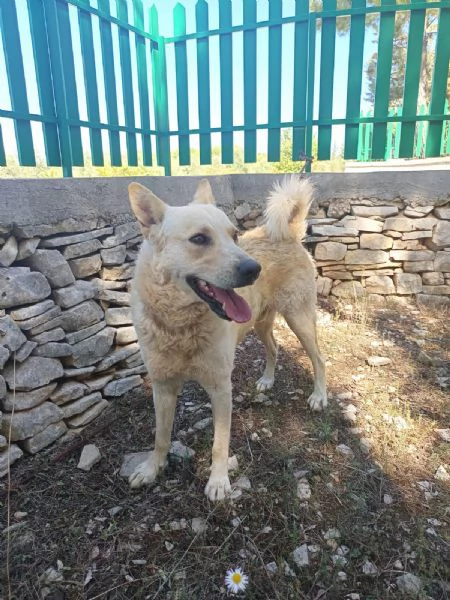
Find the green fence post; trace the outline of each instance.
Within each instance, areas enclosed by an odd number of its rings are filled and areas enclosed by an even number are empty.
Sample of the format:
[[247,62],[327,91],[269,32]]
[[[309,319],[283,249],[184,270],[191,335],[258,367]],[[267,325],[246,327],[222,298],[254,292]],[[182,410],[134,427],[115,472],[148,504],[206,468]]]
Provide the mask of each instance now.
[[308,55],[308,29],[309,7],[309,0],[296,0],[295,7],[295,13],[296,17],[301,17],[301,21],[296,21],[295,25],[294,42],[294,62],[293,117],[294,122],[301,122],[303,125],[294,125],[293,133],[292,152],[292,159],[295,161],[299,159],[299,155],[306,152],[306,129],[307,107]]
[[281,142],[280,137],[281,105],[281,70],[282,48],[282,29],[281,25],[270,26],[270,23],[281,19],[282,15],[282,2],[279,0],[272,0],[269,4],[269,29],[268,60],[268,123],[269,127],[268,136],[268,150],[267,157],[268,161],[280,161],[280,146]]
[[[234,159],[233,134],[233,87],[232,64],[232,33],[223,34],[221,33],[219,37],[220,55],[220,83],[221,105],[221,128],[226,130],[221,132],[221,142],[222,164],[232,164]],[[232,25],[232,19],[231,0],[221,0],[219,4],[219,25],[220,29],[229,29]]]
[[[321,44],[320,73],[319,116],[318,141],[318,160],[329,160],[331,155],[332,125],[320,125],[320,120],[329,120],[332,118],[333,98],[333,91],[335,56],[336,17],[327,17],[322,19]],[[336,0],[323,0],[323,7],[325,11],[336,11]],[[310,64],[309,68],[315,68],[315,65]]]
[[[175,69],[176,85],[177,107],[178,130],[189,131],[189,106],[188,83],[188,66],[187,61],[186,40],[175,41]],[[173,12],[174,36],[184,36],[186,33],[186,12],[184,6],[178,2],[175,6]],[[183,134],[178,136],[179,152],[179,165],[190,165],[190,140],[188,134]]]
[[[100,128],[94,126],[93,123],[100,124],[100,117],[98,91],[98,85],[96,75],[92,20],[90,13],[79,8],[78,11],[78,19],[80,32],[81,54],[86,94],[86,98],[88,119],[91,123],[89,129],[92,163],[95,166],[103,166],[104,164],[101,132]],[[89,0],[78,0],[89,9],[90,4]]]
[[[352,15],[350,23],[350,38],[348,68],[347,95],[346,118],[351,119],[358,117],[360,114],[360,110],[362,86],[365,27],[365,14],[359,14],[357,15]],[[345,130],[344,159],[360,159],[359,144],[362,142],[359,124],[346,124]],[[352,7],[364,8],[366,5],[366,0],[353,0]]]
[[0,166],[6,166],[6,156],[4,146],[2,132],[2,128],[0,123]]
[[[314,101],[314,90],[315,68],[308,68],[307,85],[307,117],[306,124],[305,147],[305,152],[308,157],[312,157],[313,127]],[[315,65],[316,30],[316,19],[314,14],[309,13],[308,30],[308,65]],[[311,161],[306,161],[305,172],[311,172]]]
[[171,158],[169,136],[169,123],[167,89],[167,76],[164,38],[159,35],[158,15],[156,7],[153,5],[150,10],[150,15],[151,33],[158,40],[151,43],[152,68],[155,115],[157,134],[157,156],[158,164],[164,167],[165,175],[171,175]]
[[[394,30],[395,24],[395,4],[392,4],[393,0],[381,0],[381,7],[392,6],[392,12],[385,12],[381,13],[378,46],[377,73],[376,79],[374,113],[375,118],[385,118],[388,113],[390,88],[390,78],[392,63]],[[373,127],[373,136],[372,159],[381,159],[385,156],[386,148],[387,122],[376,122]]]
[[[435,52],[435,60],[433,76],[431,99],[429,110],[429,114],[434,115],[443,114],[448,82],[448,72],[450,56],[450,8],[447,3],[447,7],[441,6]],[[428,128],[425,152],[426,157],[438,156],[439,154],[443,124],[443,120],[430,120]]]
[[204,132],[209,130],[211,125],[210,115],[211,111],[210,106],[210,71],[209,48],[209,40],[208,36],[209,26],[208,3],[204,0],[198,0],[196,7],[196,26],[197,32],[205,33],[205,36],[197,39],[197,61],[198,83],[198,111],[200,134],[200,165],[211,164],[212,159],[211,154],[211,134]]
[[[148,75],[146,51],[146,41],[144,37],[135,33],[135,42],[137,69],[138,89],[141,125],[142,130],[150,130],[150,115],[149,96]],[[152,147],[150,133],[142,133],[143,166],[152,166]],[[144,32],[144,19],[143,4],[142,0],[133,0],[134,18],[134,24],[140,31]]]
[[[14,0],[4,0],[0,6],[0,29],[3,33],[6,66],[11,102],[13,111],[25,115],[29,113],[29,109],[21,45],[20,40],[16,7]],[[35,158],[31,126],[29,119],[15,118],[14,123],[19,161],[22,166],[35,166],[36,162]]]
[[[126,133],[127,157],[128,165],[133,166],[138,166],[136,131],[134,131],[135,125],[134,98],[132,80],[131,55],[130,40],[128,28],[119,27],[119,49],[123,96],[125,119],[125,126],[129,129]],[[129,23],[128,8],[126,0],[116,0],[116,6],[118,19],[127,24]]]
[[[106,101],[107,119],[109,125],[119,126],[116,78],[114,64],[113,48],[111,24],[106,20],[100,19],[100,33],[105,92]],[[110,156],[111,166],[122,166],[122,163],[119,131],[113,130],[108,131],[110,151]],[[110,15],[110,4],[109,0],[98,0],[99,9],[105,14]]]
[[58,129],[56,118],[54,94],[46,26],[45,21],[44,8],[42,0],[38,0],[32,1],[28,0],[28,11],[33,49],[34,60],[36,68],[36,76],[41,112],[43,116],[48,116],[54,119],[55,123],[43,123],[43,132],[47,165],[50,166],[61,166],[61,157],[58,134]]
[[257,42],[256,21],[257,15],[256,0],[246,0],[243,4],[243,24],[250,28],[244,31],[243,36],[244,54],[243,59],[244,63],[243,67],[244,71],[244,123],[245,127],[244,136],[244,162],[256,162],[257,156],[257,135],[256,131],[257,115]]
[[69,109],[67,99],[67,90],[66,86],[67,82],[65,78],[66,70],[71,65],[65,65],[64,62],[63,48],[58,18],[58,11],[56,0],[43,0],[45,12],[45,21],[46,25],[53,85],[53,90],[55,101],[55,107],[58,124],[58,131],[63,173],[63,177],[72,177],[74,161],[73,151],[75,147],[78,154],[77,158],[83,160],[81,142],[81,136],[79,127],[71,130],[69,123]]
[[[403,115],[411,118],[417,115],[417,106],[420,78],[420,72],[422,60],[422,43],[417,42],[423,39],[425,19],[425,10],[415,10],[411,10],[408,39],[403,100]],[[416,121],[412,119],[410,121],[404,122],[401,128],[401,133],[399,151],[399,156],[403,158],[411,157],[413,155],[414,141],[416,126]],[[414,8],[414,3],[420,2],[420,0],[412,0],[412,9]]]

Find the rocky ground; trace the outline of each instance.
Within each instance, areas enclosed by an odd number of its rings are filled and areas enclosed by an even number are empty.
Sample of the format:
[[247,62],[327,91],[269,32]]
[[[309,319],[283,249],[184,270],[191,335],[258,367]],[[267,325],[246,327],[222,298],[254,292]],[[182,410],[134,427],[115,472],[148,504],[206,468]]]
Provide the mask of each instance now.
[[[238,350],[234,378],[234,411],[231,452],[233,492],[231,501],[213,506],[202,493],[208,477],[212,431],[208,399],[196,385],[187,385],[179,402],[174,433],[174,451],[165,472],[152,488],[132,492],[120,472],[125,455],[152,447],[154,418],[149,402],[150,385],[115,400],[99,419],[70,441],[53,447],[14,466],[10,481],[1,481],[2,599],[170,599],[226,597],[224,578],[227,568],[240,566],[250,579],[242,597],[256,599],[362,599],[418,598],[445,599],[450,597],[450,523],[449,313],[430,312],[398,303],[385,309],[370,310],[363,304],[320,307],[319,341],[328,362],[330,406],[323,414],[311,414],[305,400],[313,386],[308,358],[284,323],[277,323],[276,336],[280,344],[278,378],[273,391],[257,395],[253,386],[263,366],[263,346],[251,335]],[[191,458],[178,456],[185,446],[193,451]]]

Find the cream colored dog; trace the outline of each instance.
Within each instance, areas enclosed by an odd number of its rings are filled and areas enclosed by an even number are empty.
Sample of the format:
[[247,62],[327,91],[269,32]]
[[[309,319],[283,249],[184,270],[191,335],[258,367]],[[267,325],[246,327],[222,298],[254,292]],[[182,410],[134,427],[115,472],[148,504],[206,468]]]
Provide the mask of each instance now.
[[273,386],[277,350],[272,328],[276,313],[280,313],[303,345],[313,364],[315,378],[314,389],[308,401],[312,410],[322,410],[327,404],[324,362],[318,349],[315,325],[315,271],[311,257],[301,244],[305,231],[305,220],[312,197],[312,187],[307,180],[293,177],[275,186],[268,201],[264,225],[239,236],[236,228],[222,211],[216,207],[209,181],[201,180],[192,203],[182,207],[169,206],[140,184],[132,183],[129,188],[131,206],[142,228],[144,239],[137,262],[132,295],[132,312],[143,358],[152,381],[156,418],[155,448],[130,476],[131,487],[136,488],[153,482],[165,462],[169,447],[177,396],[186,380],[196,380],[211,397],[214,422],[214,435],[211,474],[204,493],[212,500],[221,500],[229,493],[228,460],[232,402],[231,376],[236,346],[253,326],[265,346],[267,357],[265,371],[256,385],[261,392]]

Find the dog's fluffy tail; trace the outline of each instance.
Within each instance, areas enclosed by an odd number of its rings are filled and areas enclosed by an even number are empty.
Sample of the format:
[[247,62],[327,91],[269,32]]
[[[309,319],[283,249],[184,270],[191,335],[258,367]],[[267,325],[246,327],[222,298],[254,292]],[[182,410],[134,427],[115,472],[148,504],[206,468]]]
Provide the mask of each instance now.
[[312,201],[314,189],[309,180],[294,175],[284,179],[281,183],[277,182],[274,187],[269,196],[265,214],[265,225],[269,239],[273,241],[281,241],[295,239],[302,239],[306,232],[306,218]]

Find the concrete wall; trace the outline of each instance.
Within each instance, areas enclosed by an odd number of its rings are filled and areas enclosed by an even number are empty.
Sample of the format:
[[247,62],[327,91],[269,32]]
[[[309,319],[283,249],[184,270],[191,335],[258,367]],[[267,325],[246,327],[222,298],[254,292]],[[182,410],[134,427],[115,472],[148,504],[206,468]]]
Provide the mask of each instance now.
[[[7,472],[8,456],[11,464],[25,453],[33,454],[94,420],[115,398],[141,384],[144,369],[129,311],[130,282],[141,235],[129,208],[127,193],[128,179],[0,180],[0,429],[0,476]],[[389,294],[415,297],[420,304],[450,304],[450,171],[402,173],[322,174],[311,177],[317,190],[306,243],[317,261],[319,294],[348,298],[367,296],[380,304]],[[210,178],[218,203],[243,230],[261,222],[265,198],[276,177],[272,175],[235,175]],[[198,184],[198,177],[145,177],[137,179],[170,204],[181,205],[190,201]],[[11,446],[6,442],[11,427]]]

